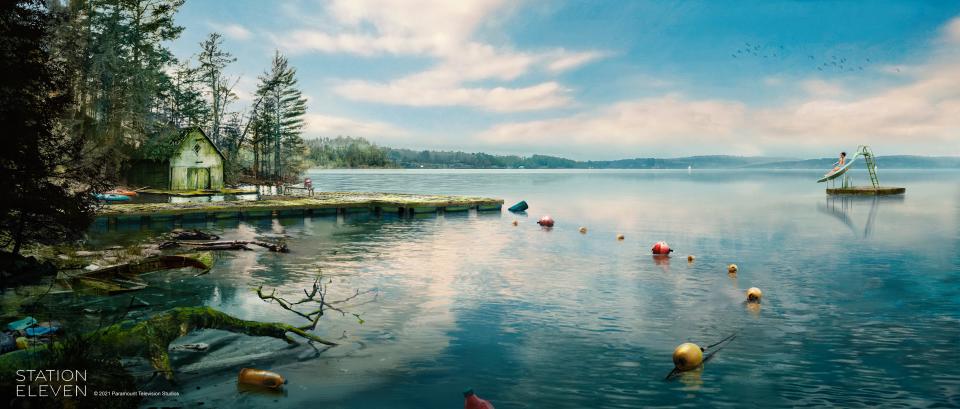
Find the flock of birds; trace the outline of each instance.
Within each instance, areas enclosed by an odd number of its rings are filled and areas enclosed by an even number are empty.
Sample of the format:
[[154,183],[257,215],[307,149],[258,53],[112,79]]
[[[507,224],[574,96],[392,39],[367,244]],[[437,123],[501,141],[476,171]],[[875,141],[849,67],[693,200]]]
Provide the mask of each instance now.
[[[814,64],[812,68],[822,72],[853,72],[864,71],[864,66],[872,63],[871,58],[858,59],[856,60],[842,56],[832,55],[827,58],[819,58],[814,55],[807,55],[808,61]],[[768,45],[754,44],[746,42],[743,47],[736,49],[731,53],[731,57],[735,59],[746,59],[750,58],[763,59],[769,59],[782,58],[788,55],[788,50],[782,45],[776,45],[772,46]],[[899,68],[895,69],[899,72]]]

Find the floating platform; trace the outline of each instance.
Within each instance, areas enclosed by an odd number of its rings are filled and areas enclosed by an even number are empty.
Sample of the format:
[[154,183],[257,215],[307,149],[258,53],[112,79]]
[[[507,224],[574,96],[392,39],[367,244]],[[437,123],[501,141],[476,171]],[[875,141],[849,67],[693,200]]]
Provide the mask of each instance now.
[[310,197],[279,197],[263,200],[174,203],[137,203],[106,205],[97,210],[97,219],[105,219],[109,223],[147,222],[173,219],[186,220],[208,220],[238,218],[296,217],[319,215],[336,215],[360,213],[391,214],[403,216],[412,216],[417,214],[468,211],[474,209],[478,211],[500,211],[504,202],[502,199],[478,197],[384,193],[343,192],[319,192]]
[[224,195],[228,194],[232,195],[245,194],[255,194],[258,192],[254,189],[225,188],[218,190],[176,190],[154,189],[143,189],[138,191],[138,193],[156,195],[164,195],[182,197],[209,196],[214,195]]
[[829,195],[891,195],[904,194],[906,189],[902,187],[877,187],[875,188],[871,186],[854,186],[856,187],[834,188],[827,188],[825,192]]

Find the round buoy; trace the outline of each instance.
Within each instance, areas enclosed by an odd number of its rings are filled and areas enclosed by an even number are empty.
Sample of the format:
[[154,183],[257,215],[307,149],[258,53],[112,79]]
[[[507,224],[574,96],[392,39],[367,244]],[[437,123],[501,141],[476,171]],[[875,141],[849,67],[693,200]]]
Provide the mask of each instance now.
[[653,245],[652,249],[652,253],[656,255],[669,255],[669,253],[673,251],[665,241],[659,241]]
[[695,256],[693,255],[688,255],[687,259],[689,263],[690,262],[694,262],[695,260]]
[[541,217],[540,219],[537,223],[541,226],[546,227],[553,227],[554,225],[554,220],[548,215]]
[[697,345],[693,343],[683,343],[674,350],[673,357],[673,361],[677,370],[686,371],[694,369],[700,366],[703,360],[703,350]]
[[738,270],[738,266],[735,264],[730,264],[728,267],[728,272],[731,273],[736,273]]
[[625,238],[623,234],[618,234],[616,237],[617,240],[619,241],[623,241]]
[[760,302],[760,301],[762,297],[762,292],[759,288],[755,287],[750,287],[752,288],[748,289],[746,293],[748,302]]
[[579,231],[582,234],[586,234],[587,232],[587,228],[585,227],[581,227],[580,226]]
[[516,220],[515,219],[512,223],[513,226],[518,226],[518,221]]

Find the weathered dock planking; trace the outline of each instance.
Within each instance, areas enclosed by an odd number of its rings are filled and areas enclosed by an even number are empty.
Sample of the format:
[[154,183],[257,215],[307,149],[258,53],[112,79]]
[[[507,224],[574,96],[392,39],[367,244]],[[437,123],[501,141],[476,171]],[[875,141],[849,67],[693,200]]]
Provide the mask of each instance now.
[[906,189],[902,187],[885,187],[881,186],[875,188],[871,186],[854,186],[856,187],[834,188],[827,188],[825,192],[829,195],[889,195],[904,194]]
[[426,213],[466,211],[473,209],[480,211],[499,211],[504,203],[502,199],[460,196],[351,192],[319,192],[310,197],[278,197],[264,200],[178,203],[141,203],[106,205],[100,208],[97,213],[98,219],[105,219],[109,223],[139,222],[168,219],[197,220],[273,217],[298,217],[316,215],[333,215],[369,212],[379,214],[411,215]]

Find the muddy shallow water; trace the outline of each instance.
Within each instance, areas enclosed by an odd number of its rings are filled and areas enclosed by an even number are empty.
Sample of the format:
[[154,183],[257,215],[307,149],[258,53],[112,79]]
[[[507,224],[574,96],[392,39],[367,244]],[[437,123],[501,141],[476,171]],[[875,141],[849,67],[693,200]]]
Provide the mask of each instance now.
[[[813,171],[755,173],[724,171],[389,171],[316,171],[309,174],[318,189],[478,195],[530,202],[529,214],[465,213],[404,218],[368,215],[202,223],[182,226],[208,229],[228,239],[287,240],[292,253],[280,255],[263,251],[221,253],[211,273],[197,277],[188,271],[147,275],[151,287],[134,295],[151,304],[136,315],[177,306],[208,305],[245,319],[302,323],[298,317],[259,299],[252,290],[261,285],[294,298],[321,271],[331,282],[331,297],[345,297],[357,290],[377,289],[375,300],[352,308],[365,322],[330,311],[315,333],[343,344],[318,353],[311,347],[217,331],[200,331],[178,342],[209,342],[209,352],[174,352],[179,384],[144,383],[144,390],[178,390],[177,399],[144,401],[145,406],[171,404],[208,407],[447,408],[462,406],[461,391],[469,385],[499,408],[523,407],[756,406],[923,406],[960,404],[960,359],[955,352],[960,333],[960,172],[885,171],[879,175],[884,184],[907,186],[906,196],[889,198],[827,198]],[[707,345],[735,332],[740,335],[701,369],[665,383],[674,346],[686,341]],[[236,387],[236,373],[245,365],[277,371],[290,381],[280,394],[265,394]],[[175,226],[163,224],[91,231],[91,241],[98,246],[134,243]],[[677,252],[667,261],[650,257],[650,244],[665,239]],[[755,285],[765,294],[759,310],[743,305],[744,290]],[[553,230],[542,230],[534,221],[547,213],[558,222]],[[85,303],[124,305],[130,294],[104,301],[84,297]],[[729,262],[741,267],[734,277],[725,272]]]

